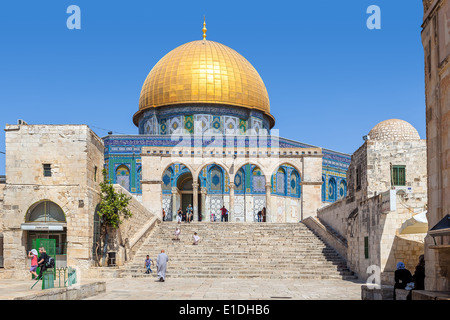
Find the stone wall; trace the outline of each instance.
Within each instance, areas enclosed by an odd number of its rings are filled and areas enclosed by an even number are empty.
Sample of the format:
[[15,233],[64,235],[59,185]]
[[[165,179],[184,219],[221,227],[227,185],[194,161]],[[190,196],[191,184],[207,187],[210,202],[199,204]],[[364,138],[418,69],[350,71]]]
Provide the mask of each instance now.
[[[423,254],[423,243],[424,234],[417,235],[417,239],[406,238],[399,234],[399,229],[405,221],[409,219],[415,214],[426,210],[427,196],[426,149],[425,140],[416,139],[411,141],[387,141],[367,140],[352,156],[352,160],[347,172],[348,190],[348,196],[343,199],[332,204],[321,208],[316,212],[319,221],[328,226],[347,240],[347,256],[349,268],[357,274],[362,280],[368,277],[367,270],[368,266],[379,266],[381,273],[381,279],[383,283],[392,284],[396,263],[405,259],[409,267],[414,268],[420,254]],[[406,186],[402,187],[395,186],[396,193],[391,197],[386,209],[386,197],[385,192],[391,190],[391,165],[404,165],[406,174]],[[395,211],[389,206],[392,201],[395,205]]]
[[[52,201],[60,207],[65,214],[67,234],[67,264],[86,268],[90,266],[92,259],[93,218],[95,207],[99,201],[98,183],[93,181],[92,171],[95,165],[98,169],[103,167],[103,142],[86,125],[6,125],[5,131],[6,165],[6,182],[3,193],[4,199],[0,219],[3,223],[5,271],[22,270],[28,267],[26,256],[26,250],[28,231],[21,230],[21,224],[27,221],[30,207],[44,200]],[[45,177],[43,173],[43,164],[51,164],[51,177]]]
[[373,141],[369,140],[367,143],[367,197],[371,197],[391,188],[391,172],[390,165],[404,165],[406,168],[406,187],[410,187],[417,196],[417,201],[422,202],[422,199],[427,197],[427,178],[426,155],[426,140],[396,141]]
[[357,206],[357,203],[354,201],[348,201],[350,200],[349,196],[334,203],[321,208],[317,212],[317,218],[323,223],[329,226],[341,236],[345,238],[347,237],[348,222],[347,218]]
[[[364,279],[368,278],[367,268],[374,265],[380,267],[382,283],[393,284],[393,275],[397,262],[402,261],[413,270],[418,261],[419,254],[423,254],[423,239],[426,234],[406,235],[399,235],[399,229],[403,223],[423,208],[423,204],[416,208],[411,207],[415,201],[405,202],[399,194],[397,198],[398,210],[384,213],[382,209],[382,196],[378,195],[361,202],[356,212],[349,216],[350,207],[337,203],[321,209],[318,214],[318,218],[336,227],[341,232],[346,231],[344,235],[348,243],[347,256],[349,268],[357,274],[359,278]],[[404,203],[409,208],[401,207],[400,201]],[[366,236],[368,246],[366,247]]]
[[[423,29],[421,33],[422,43],[424,48],[425,68],[426,122],[428,174],[428,211],[427,216],[430,229],[434,226],[450,212],[450,155],[450,70],[449,66],[450,52],[450,39],[448,35],[450,31],[449,19],[450,15],[450,2],[443,0],[424,0],[424,6]],[[450,235],[440,246],[435,246],[432,237],[427,237],[425,245],[426,275],[425,284],[425,290],[444,291],[450,290]]]

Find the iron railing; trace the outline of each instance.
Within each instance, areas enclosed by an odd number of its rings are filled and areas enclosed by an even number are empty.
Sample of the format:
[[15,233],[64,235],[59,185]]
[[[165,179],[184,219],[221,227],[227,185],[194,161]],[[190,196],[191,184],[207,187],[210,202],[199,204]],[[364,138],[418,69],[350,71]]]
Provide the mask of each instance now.
[[42,290],[53,288],[60,288],[69,287],[77,283],[77,278],[76,269],[72,267],[69,266],[61,268],[52,268],[47,270],[42,273],[42,279],[37,280],[33,285],[31,289],[40,281],[42,281]]

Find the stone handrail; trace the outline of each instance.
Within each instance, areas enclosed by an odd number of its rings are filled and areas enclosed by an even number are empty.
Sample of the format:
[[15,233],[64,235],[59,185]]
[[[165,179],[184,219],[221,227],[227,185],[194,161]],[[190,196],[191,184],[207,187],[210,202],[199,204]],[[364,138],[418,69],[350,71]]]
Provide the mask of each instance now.
[[347,244],[337,237],[324,226],[316,217],[311,216],[302,220],[302,224],[303,223],[313,231],[320,236],[323,241],[335,249],[343,258],[347,259]]
[[159,217],[143,206],[141,202],[134,197],[134,196],[121,186],[117,184],[114,184],[114,188],[116,192],[125,194],[129,197],[131,197],[129,204],[129,208],[133,216],[123,221],[119,229],[119,236],[121,239],[122,244],[126,250],[126,259],[122,259],[122,263],[118,264],[124,264],[125,260],[129,261],[133,256],[142,242],[144,241],[146,237],[154,228],[157,224],[161,221]]

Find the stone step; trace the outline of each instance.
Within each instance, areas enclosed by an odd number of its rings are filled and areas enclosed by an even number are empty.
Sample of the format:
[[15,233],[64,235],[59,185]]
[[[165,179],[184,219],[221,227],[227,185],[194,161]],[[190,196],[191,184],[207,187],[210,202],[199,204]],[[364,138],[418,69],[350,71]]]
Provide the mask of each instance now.
[[[316,235],[303,224],[253,223],[204,223],[179,224],[166,222],[159,225],[140,247],[131,261],[121,268],[121,277],[146,277],[151,276],[144,273],[144,259],[148,255],[155,261],[162,247],[169,256],[167,277],[199,277],[204,278],[213,277],[236,278],[313,279],[331,279],[356,278],[352,272],[347,268],[347,262],[334,249],[329,247]],[[192,236],[195,231],[200,237],[200,242],[198,246],[192,246]],[[176,226],[181,228],[180,240],[173,240]]]
[[[234,271],[227,273],[223,272],[219,273],[194,272],[174,273],[166,272],[166,279],[175,278],[240,278],[244,279],[249,278],[272,279],[341,279],[348,280],[358,278],[351,274],[325,274],[321,272],[317,273],[291,273],[293,274],[285,273],[274,274],[270,273],[241,273]],[[158,278],[155,271],[151,274],[145,274],[144,272],[138,273],[122,273],[120,277],[144,278],[149,277]]]

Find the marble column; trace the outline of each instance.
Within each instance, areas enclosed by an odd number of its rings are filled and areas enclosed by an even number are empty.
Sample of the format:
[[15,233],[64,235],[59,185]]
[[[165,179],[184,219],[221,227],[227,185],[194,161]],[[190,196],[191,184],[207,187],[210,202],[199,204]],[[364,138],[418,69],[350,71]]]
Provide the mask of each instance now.
[[177,221],[177,213],[178,209],[176,203],[177,205],[177,201],[178,188],[176,187],[172,187],[172,209],[173,217],[172,221]]
[[208,217],[206,213],[206,197],[207,191],[206,187],[201,187],[201,207],[202,221],[206,221],[206,220]]
[[235,188],[234,182],[230,182],[229,185],[229,193],[230,199],[229,203],[228,216],[228,221],[230,221],[232,220],[232,216],[234,213],[234,186]]
[[197,181],[194,181],[192,187],[193,185],[193,207],[194,221],[199,221],[198,216],[198,211],[199,213],[198,206],[198,189],[199,185]]
[[272,187],[270,182],[266,182],[266,186],[265,184],[266,190],[266,222],[272,222],[271,211],[271,189]]

